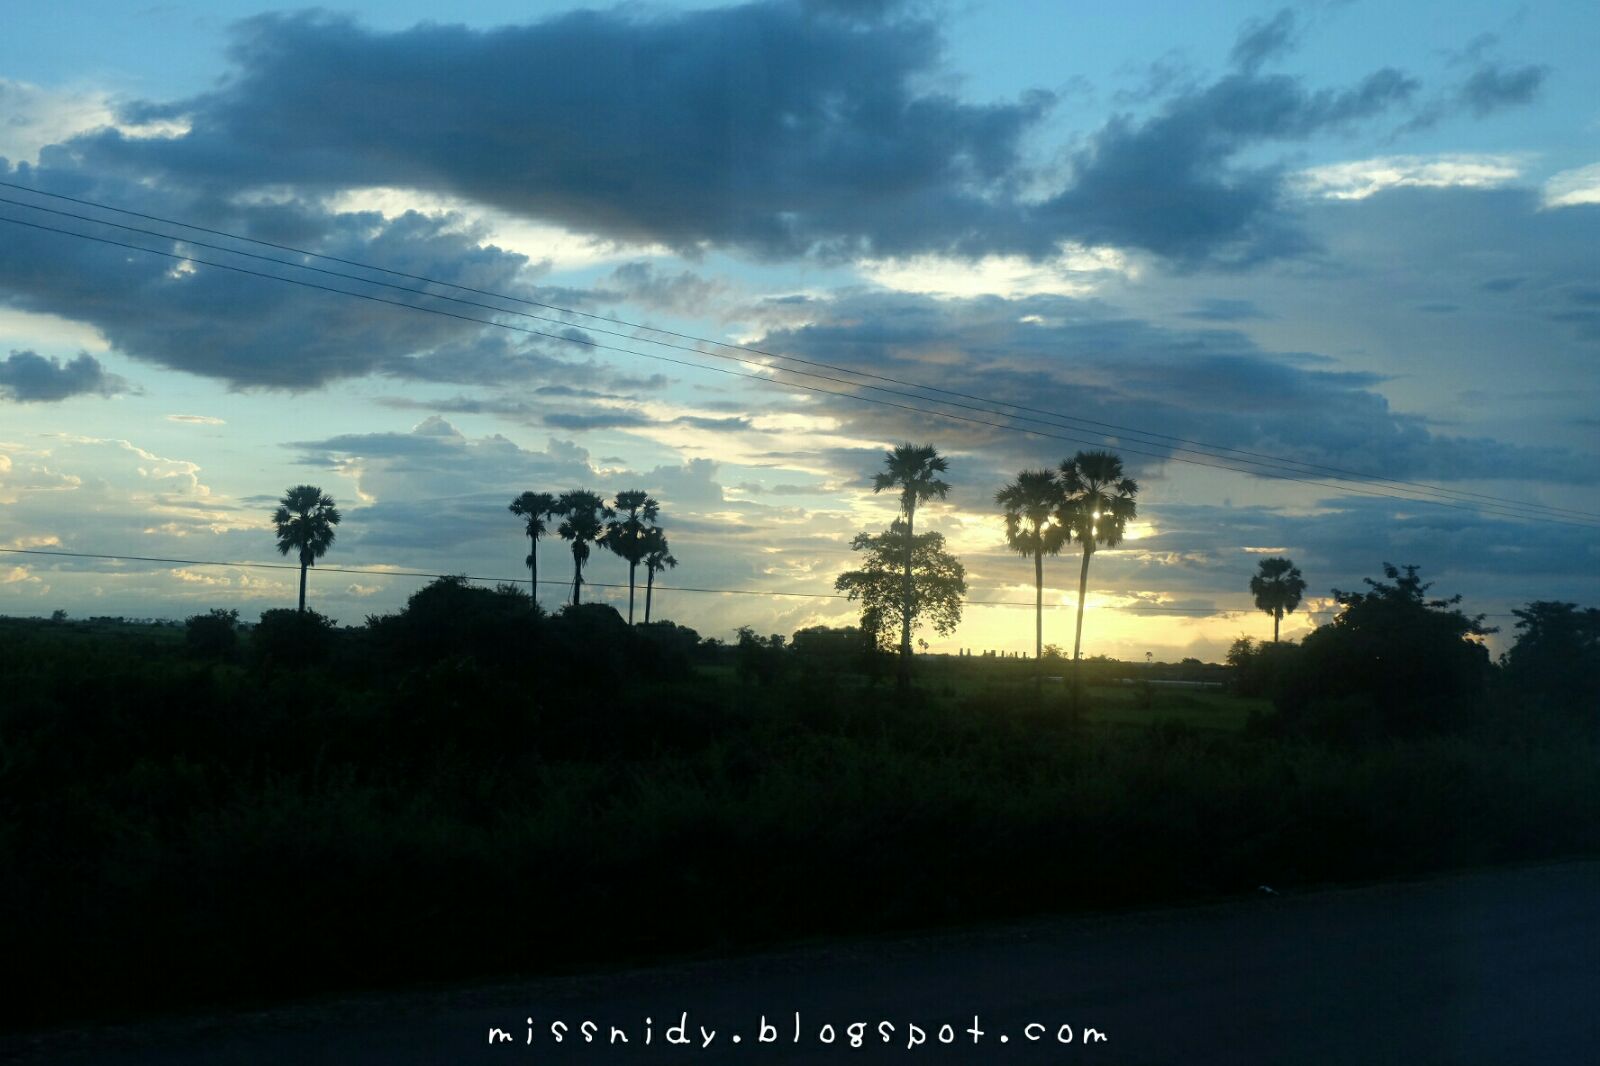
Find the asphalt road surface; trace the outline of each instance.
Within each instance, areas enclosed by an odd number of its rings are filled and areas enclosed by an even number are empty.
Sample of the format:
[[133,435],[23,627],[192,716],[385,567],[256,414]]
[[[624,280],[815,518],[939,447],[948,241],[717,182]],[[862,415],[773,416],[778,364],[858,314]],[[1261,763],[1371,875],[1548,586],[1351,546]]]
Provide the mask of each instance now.
[[[443,992],[360,998],[251,1014],[36,1034],[1,1044],[10,1056],[36,1061],[119,1064],[732,1063],[943,1062],[1153,1064],[1484,1063],[1507,1064],[1600,1062],[1600,863],[1569,863],[1289,896],[1277,894],[1205,907],[1044,920],[946,935],[831,944],[750,957]],[[669,1042],[682,1018],[688,1046]],[[584,1041],[584,1021],[594,1023],[593,1043]],[[612,1042],[614,1026],[629,1043]]]

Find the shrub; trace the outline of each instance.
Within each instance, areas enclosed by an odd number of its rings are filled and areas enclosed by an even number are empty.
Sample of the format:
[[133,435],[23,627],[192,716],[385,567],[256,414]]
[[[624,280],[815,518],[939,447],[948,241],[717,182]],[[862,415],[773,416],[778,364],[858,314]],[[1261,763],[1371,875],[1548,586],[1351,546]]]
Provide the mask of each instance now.
[[300,667],[324,662],[333,648],[335,636],[334,621],[310,609],[302,612],[291,609],[272,609],[264,612],[251,634],[251,651],[256,662],[263,667]]
[[186,622],[185,644],[190,653],[200,658],[220,660],[229,660],[235,655],[238,642],[237,631],[238,611],[218,608],[204,614],[192,616]]

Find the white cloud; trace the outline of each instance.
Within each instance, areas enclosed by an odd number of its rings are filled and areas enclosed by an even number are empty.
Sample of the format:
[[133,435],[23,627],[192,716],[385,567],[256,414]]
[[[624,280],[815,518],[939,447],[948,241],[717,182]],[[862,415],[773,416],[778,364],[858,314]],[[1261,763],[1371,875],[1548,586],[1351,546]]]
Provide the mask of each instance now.
[[431,216],[454,215],[461,219],[463,229],[482,226],[485,232],[478,242],[527,256],[531,262],[555,269],[579,269],[603,263],[669,255],[669,250],[657,245],[627,244],[598,239],[553,225],[538,223],[500,210],[485,208],[469,200],[406,188],[388,187],[367,187],[342,191],[327,199],[328,209],[338,212],[373,211],[392,219],[411,211]]
[[1545,182],[1543,207],[1552,208],[1590,204],[1600,204],[1600,163],[1559,172]]
[[1339,200],[1363,199],[1383,190],[1396,187],[1448,187],[1495,188],[1517,179],[1523,172],[1522,158],[1514,155],[1454,154],[1430,156],[1407,155],[1380,157],[1313,167],[1300,172],[1294,183],[1304,195]]
[[226,424],[224,419],[212,416],[183,414],[170,414],[165,417],[167,421],[184,424],[209,425],[222,425]]
[[857,265],[861,273],[875,283],[894,290],[928,294],[941,297],[968,297],[992,294],[1013,298],[1039,294],[1078,296],[1090,294],[1110,275],[1133,277],[1139,272],[1123,252],[1111,247],[1093,247],[1067,243],[1055,259],[1037,263],[1021,256],[986,256],[974,261],[930,255],[901,258],[864,260]]
[[111,97],[105,91],[81,89],[47,89],[33,84],[0,77],[0,113],[7,117],[0,124],[0,156],[15,162],[35,162],[41,148],[64,141],[77,134],[108,127],[116,128],[126,136],[140,138],[178,136],[188,131],[187,122],[176,121],[142,124],[117,123]]

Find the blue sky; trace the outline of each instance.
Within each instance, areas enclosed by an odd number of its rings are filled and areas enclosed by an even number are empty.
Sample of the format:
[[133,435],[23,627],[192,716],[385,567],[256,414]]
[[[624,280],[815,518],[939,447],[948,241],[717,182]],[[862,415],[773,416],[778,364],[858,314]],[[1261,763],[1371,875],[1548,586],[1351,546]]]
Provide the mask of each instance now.
[[[1219,656],[1234,635],[1271,631],[1244,589],[1261,555],[1282,549],[1305,571],[1314,611],[1388,562],[1412,563],[1474,610],[1499,614],[1535,598],[1600,602],[1600,556],[1599,513],[1600,290],[1600,14],[1586,4],[1128,5],[781,2],[741,5],[463,4],[443,24],[427,5],[394,3],[312,12],[249,3],[32,5],[11,14],[0,54],[0,179],[546,303],[1157,434],[1111,438],[1141,483],[1140,520],[1123,547],[1095,558],[1085,650],[1129,657]],[[1030,601],[1031,566],[1006,551],[992,493],[1021,468],[1055,464],[1081,445],[786,389],[648,358],[718,360],[660,346],[594,318],[500,321],[628,348],[633,355],[444,319],[3,223],[0,233],[0,546],[220,560],[275,560],[266,514],[284,487],[311,480],[347,512],[329,564],[516,576],[525,550],[503,505],[523,489],[647,489],[660,498],[683,585],[823,593],[850,560],[849,538],[890,518],[869,480],[885,446],[904,439],[933,442],[952,458],[953,495],[925,516],[967,563],[974,598]],[[0,558],[0,612],[181,616],[221,604],[252,614],[292,598],[292,576],[263,571],[10,557]],[[1293,483],[1187,463],[1171,437],[1513,502],[1516,515],[1368,495],[1389,482]],[[708,635],[848,621],[843,603],[683,594],[664,596],[663,610]],[[415,581],[328,572],[312,578],[313,603],[347,623],[400,605]],[[1025,610],[975,606],[947,647],[1029,647]],[[1073,603],[1076,558],[1047,565],[1048,603]],[[111,236],[93,224],[0,203],[0,215]],[[120,232],[117,238],[191,256],[224,254]],[[1070,611],[1047,617],[1047,642],[1070,643]],[[562,544],[541,547],[541,576],[564,572]],[[602,557],[590,578],[622,581],[623,563]],[[82,211],[27,191],[0,190],[23,203]],[[1306,611],[1285,628],[1291,636],[1328,617]]]

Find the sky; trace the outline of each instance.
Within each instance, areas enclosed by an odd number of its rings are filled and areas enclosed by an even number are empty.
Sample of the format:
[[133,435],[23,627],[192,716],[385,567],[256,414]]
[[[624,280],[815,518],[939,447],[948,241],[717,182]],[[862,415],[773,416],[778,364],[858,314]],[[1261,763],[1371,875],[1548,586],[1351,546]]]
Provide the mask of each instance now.
[[[932,649],[1031,650],[1032,561],[1008,551],[993,494],[1018,473],[1097,447],[1117,451],[1139,486],[1137,520],[1091,567],[1084,654],[1218,660],[1237,635],[1271,636],[1247,586],[1262,557],[1291,556],[1309,587],[1286,638],[1330,621],[1334,593],[1406,563],[1510,636],[1513,609],[1533,600],[1600,601],[1600,10],[1584,3],[1004,4],[813,0],[577,7],[562,3],[367,4],[312,10],[241,1],[148,5],[79,1],[9,10],[0,55],[0,234],[0,548],[231,562],[278,562],[268,515],[289,485],[320,485],[345,516],[309,602],[345,625],[398,609],[422,581],[382,569],[521,578],[528,545],[506,505],[520,491],[649,491],[680,566],[663,576],[656,613],[726,640],[740,624],[768,634],[854,621],[852,604],[819,597],[852,562],[851,537],[887,526],[897,501],[871,489],[886,448],[931,443],[949,458],[950,495],[918,513],[968,568],[970,605],[954,635],[923,634]],[[293,606],[292,571],[56,557],[0,552],[0,614],[181,618],[210,609]],[[1045,563],[1045,642],[1070,647],[1079,561],[1075,548]],[[345,260],[316,259],[92,206],[104,205]],[[540,542],[541,578],[571,572],[565,544]],[[597,552],[588,580],[625,584],[626,563]]]

